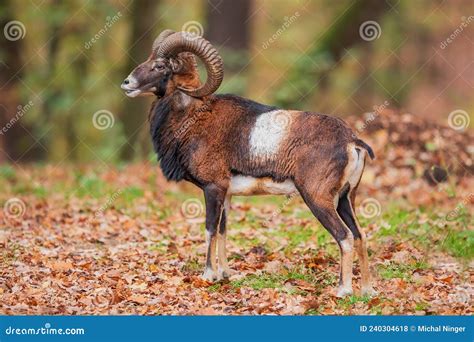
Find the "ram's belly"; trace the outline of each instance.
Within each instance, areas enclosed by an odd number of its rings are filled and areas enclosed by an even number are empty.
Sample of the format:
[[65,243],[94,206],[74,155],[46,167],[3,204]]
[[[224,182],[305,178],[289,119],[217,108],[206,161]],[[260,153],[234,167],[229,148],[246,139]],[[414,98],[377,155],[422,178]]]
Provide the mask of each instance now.
[[232,177],[228,191],[228,194],[233,195],[290,195],[298,192],[294,184],[291,180],[286,180],[282,182],[275,182],[270,178],[266,177],[260,178],[256,178],[248,176],[237,175]]

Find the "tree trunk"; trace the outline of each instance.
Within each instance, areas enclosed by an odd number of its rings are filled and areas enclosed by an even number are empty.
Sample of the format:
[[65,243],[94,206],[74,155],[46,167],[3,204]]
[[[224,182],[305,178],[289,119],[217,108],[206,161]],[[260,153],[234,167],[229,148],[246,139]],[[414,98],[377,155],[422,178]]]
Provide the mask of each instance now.
[[[155,12],[158,7],[159,1],[153,0],[145,0],[141,1],[135,1],[132,6],[132,10],[130,16],[132,30],[127,50],[129,54],[129,58],[123,73],[124,79],[136,66],[147,58],[151,51],[151,47],[157,33]],[[120,152],[120,158],[124,160],[131,160],[134,155],[136,144],[145,123],[149,106],[149,100],[140,98],[138,99],[125,99],[120,118],[122,123],[127,143],[125,143]]]
[[[47,46],[47,56],[46,73],[44,79],[47,81],[53,79],[56,69],[58,56],[60,49],[61,39],[60,32],[63,26],[57,21],[53,21],[48,28],[48,37],[50,37]],[[61,90],[51,88],[43,97],[43,101],[41,109],[42,118],[40,124],[44,126],[47,123],[51,122],[54,104],[61,95]],[[41,144],[48,147],[48,151],[52,152],[49,148],[51,144],[49,140],[49,135],[47,136],[43,136],[40,140]],[[47,151],[42,150],[39,159],[48,159],[49,156]],[[52,6],[59,6],[59,0],[54,0]]]
[[251,0],[241,0],[237,1],[227,0],[209,0],[207,7],[207,19],[208,29],[205,33],[206,38],[212,42],[217,46],[235,50],[247,50],[249,46],[250,34],[249,21],[251,5]]
[[[375,21],[383,15],[388,7],[387,2],[376,0],[360,0],[351,4],[349,9],[344,8],[345,11],[333,25],[320,39],[318,43],[314,45],[304,58],[300,58],[284,78],[284,82],[278,85],[275,98],[278,105],[286,108],[298,106],[301,107],[310,97],[316,91],[315,84],[325,79],[332,69],[332,66],[338,62],[344,54],[345,50],[356,44],[363,42],[359,32],[360,25],[368,20]],[[316,63],[308,63],[308,58],[315,62],[322,59],[326,62],[329,61],[328,66],[322,70],[318,68],[310,68]]]
[[207,3],[206,13],[207,21],[207,29],[204,33],[205,37],[217,47],[225,62],[226,75],[222,87],[221,91],[234,93],[244,95],[247,85],[247,78],[240,72],[249,61],[250,29],[252,0],[241,0],[237,1],[227,0],[209,0]]
[[[20,106],[26,106],[21,100],[18,88],[22,73],[22,58],[21,54],[23,39],[11,40],[3,38],[0,41],[0,141],[0,163],[22,160],[27,160],[33,156],[40,150],[28,132],[32,130],[22,119],[24,112]],[[14,20],[14,15],[11,3],[7,0],[3,5],[3,10],[0,16],[0,25],[3,35],[3,29],[10,21]],[[29,149],[28,155],[23,154]]]

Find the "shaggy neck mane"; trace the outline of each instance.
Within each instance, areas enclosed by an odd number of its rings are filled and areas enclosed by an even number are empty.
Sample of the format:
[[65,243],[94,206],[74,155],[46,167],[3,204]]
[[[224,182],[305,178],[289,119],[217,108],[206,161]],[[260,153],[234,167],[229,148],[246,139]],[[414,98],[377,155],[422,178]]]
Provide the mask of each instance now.
[[157,153],[158,159],[163,173],[168,180],[180,181],[186,177],[187,173],[186,169],[187,169],[186,161],[183,157],[183,152],[180,147],[180,142],[176,137],[175,129],[169,129],[172,124],[173,106],[173,100],[171,95],[154,102],[151,109],[149,118],[150,122],[150,132],[155,152]]
[[210,111],[209,103],[193,102],[183,105],[183,96],[188,96],[177,91],[172,94],[156,100],[152,105],[149,115],[150,131],[155,153],[156,152],[163,173],[168,180],[179,181],[183,180],[194,181],[193,175],[189,171],[189,157],[193,152],[195,145],[193,136],[200,133],[193,130],[195,116],[202,112],[206,112]]

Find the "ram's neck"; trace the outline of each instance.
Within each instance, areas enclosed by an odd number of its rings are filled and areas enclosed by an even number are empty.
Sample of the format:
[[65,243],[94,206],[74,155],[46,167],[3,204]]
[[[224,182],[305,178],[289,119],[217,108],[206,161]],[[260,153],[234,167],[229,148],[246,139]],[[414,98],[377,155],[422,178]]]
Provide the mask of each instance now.
[[172,98],[172,110],[174,111],[181,112],[179,111],[187,112],[192,109],[196,105],[196,101],[200,101],[180,91],[176,91]]
[[165,97],[154,102],[151,109],[149,118],[150,124],[150,132],[155,152],[157,153],[158,158],[162,170],[167,179],[177,181],[188,178],[188,168],[189,156],[192,152],[192,139],[201,131],[197,129],[198,123],[206,114],[208,106],[198,99],[195,99],[179,91],[171,96]]

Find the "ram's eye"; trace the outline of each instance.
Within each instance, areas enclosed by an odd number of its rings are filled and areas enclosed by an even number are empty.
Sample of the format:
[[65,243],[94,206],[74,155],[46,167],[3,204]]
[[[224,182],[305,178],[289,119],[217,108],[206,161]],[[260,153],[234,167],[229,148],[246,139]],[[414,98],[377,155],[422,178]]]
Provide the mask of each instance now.
[[153,69],[159,71],[163,70],[164,69],[164,65],[160,64],[155,64],[157,65],[154,65]]

